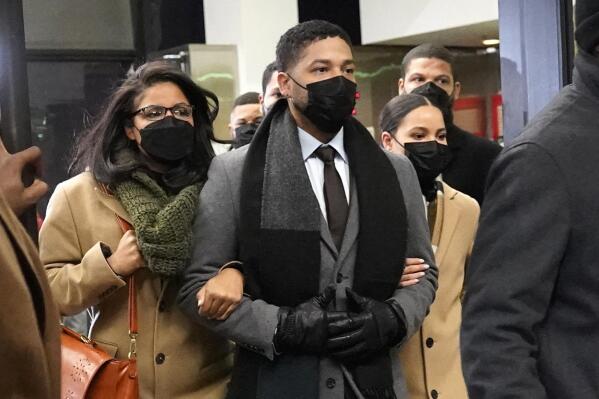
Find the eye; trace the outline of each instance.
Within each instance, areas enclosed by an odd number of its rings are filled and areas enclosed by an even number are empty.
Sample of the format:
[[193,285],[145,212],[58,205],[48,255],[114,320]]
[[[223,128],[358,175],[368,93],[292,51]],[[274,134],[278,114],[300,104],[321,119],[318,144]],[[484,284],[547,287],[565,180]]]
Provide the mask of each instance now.
[[172,110],[174,116],[180,118],[187,118],[191,117],[193,109],[192,106],[184,104],[180,104],[182,105],[176,105]]
[[449,79],[445,78],[439,78],[441,79],[437,79],[437,83],[438,83],[442,85],[446,85],[450,84],[450,83]]
[[355,70],[355,68],[353,67],[349,67],[345,69],[345,73],[352,74],[354,74]]
[[314,69],[314,72],[321,73],[326,73],[328,70],[328,68],[323,66],[322,67],[318,67]]
[[142,112],[145,117],[149,119],[154,119],[161,118],[165,115],[166,111],[164,107],[153,105],[152,105],[144,108],[143,108]]

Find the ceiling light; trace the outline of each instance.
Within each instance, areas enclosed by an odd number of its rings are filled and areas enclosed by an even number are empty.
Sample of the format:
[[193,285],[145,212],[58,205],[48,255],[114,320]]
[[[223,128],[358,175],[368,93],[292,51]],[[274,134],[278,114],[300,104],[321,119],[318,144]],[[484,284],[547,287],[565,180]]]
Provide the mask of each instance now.
[[500,40],[498,39],[486,39],[482,41],[482,44],[486,46],[494,46],[499,44],[500,42]]

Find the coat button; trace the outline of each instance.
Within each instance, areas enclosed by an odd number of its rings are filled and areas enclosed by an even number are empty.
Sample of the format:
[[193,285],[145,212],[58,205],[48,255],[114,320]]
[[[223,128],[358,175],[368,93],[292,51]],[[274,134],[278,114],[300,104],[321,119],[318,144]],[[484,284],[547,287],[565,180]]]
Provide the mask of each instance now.
[[434,342],[433,338],[430,338],[430,337],[426,339],[426,345],[428,348],[432,348],[434,344]]
[[162,301],[160,301],[159,304],[158,308],[159,312],[164,312],[166,308],[166,304],[164,300]]
[[433,389],[431,392],[431,395],[432,399],[437,399],[438,397],[439,396],[437,391]]
[[155,360],[158,365],[163,364],[165,360],[165,355],[162,353],[160,353],[156,356]]
[[327,378],[326,383],[327,388],[332,389],[336,386],[336,380],[333,378]]
[[336,279],[336,281],[339,285],[343,280],[343,275],[340,273],[338,273]]

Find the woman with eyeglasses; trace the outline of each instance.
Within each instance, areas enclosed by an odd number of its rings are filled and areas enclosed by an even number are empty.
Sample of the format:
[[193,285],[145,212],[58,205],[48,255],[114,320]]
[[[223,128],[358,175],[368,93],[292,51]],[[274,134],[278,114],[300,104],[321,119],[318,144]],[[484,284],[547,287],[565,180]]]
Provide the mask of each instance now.
[[[464,286],[464,273],[478,224],[479,208],[476,200],[454,189],[439,179],[452,158],[447,147],[446,132],[442,112],[425,97],[415,94],[405,94],[391,99],[382,110],[379,121],[382,145],[386,150],[407,156],[415,168],[426,208],[435,258],[439,271],[438,288],[434,302],[420,330],[403,345],[400,354],[402,369],[407,382],[410,399],[423,399],[441,397],[456,399],[468,399],[461,367],[459,336],[461,320],[461,297]],[[400,286],[406,286],[414,283],[426,273],[424,265],[408,262]]]
[[[99,316],[92,323],[92,336],[110,355],[126,360],[130,347],[128,328],[128,276],[135,275],[138,321],[137,352],[140,398],[194,398],[223,399],[231,365],[231,348],[228,342],[201,326],[192,324],[175,305],[181,273],[189,262],[192,243],[203,238],[191,236],[191,227],[198,204],[199,193],[207,177],[207,170],[214,155],[209,140],[212,135],[212,123],[218,111],[218,101],[215,95],[199,87],[185,74],[175,67],[163,62],[151,62],[134,71],[111,96],[101,116],[78,144],[72,167],[80,173],[57,187],[49,203],[46,218],[40,232],[40,256],[45,267],[53,294],[62,315],[73,315],[91,306],[99,308]],[[217,319],[226,318],[240,300],[243,290],[241,273],[233,268],[225,268],[214,277],[199,295],[198,311]],[[130,223],[134,229],[123,234],[117,218]]]

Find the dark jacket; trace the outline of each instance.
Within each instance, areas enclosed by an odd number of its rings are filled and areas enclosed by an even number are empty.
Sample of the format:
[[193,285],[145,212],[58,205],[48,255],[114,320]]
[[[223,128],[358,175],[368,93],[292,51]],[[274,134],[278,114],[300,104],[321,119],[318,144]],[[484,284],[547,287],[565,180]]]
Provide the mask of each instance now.
[[459,191],[472,197],[482,204],[486,179],[492,163],[500,152],[502,148],[498,144],[485,138],[480,137],[463,130],[455,125],[449,123],[447,131],[447,137],[448,145],[453,155],[453,159],[447,169],[443,174],[443,180],[449,185]]
[[596,399],[599,392],[599,263],[599,187],[597,176],[599,165],[599,59],[580,53],[576,60],[574,83],[566,88],[535,118],[518,139],[501,154],[491,169],[477,237],[467,277],[461,340],[463,369],[470,397],[478,399],[517,398],[556,398]]

